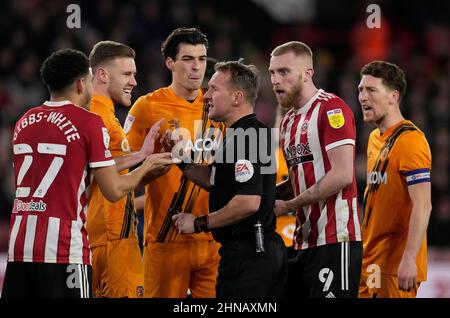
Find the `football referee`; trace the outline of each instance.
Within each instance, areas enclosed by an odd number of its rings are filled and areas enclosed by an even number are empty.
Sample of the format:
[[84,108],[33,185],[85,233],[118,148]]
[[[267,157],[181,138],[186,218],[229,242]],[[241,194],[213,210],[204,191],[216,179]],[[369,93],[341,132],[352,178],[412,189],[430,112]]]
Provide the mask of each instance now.
[[210,192],[209,201],[209,215],[197,217],[191,214],[181,213],[174,215],[173,219],[180,233],[189,233],[205,231],[211,231],[214,237],[221,245],[219,252],[221,259],[219,266],[216,288],[216,297],[270,297],[274,298],[281,297],[286,283],[287,265],[287,257],[282,239],[275,231],[276,218],[273,210],[275,198],[276,168],[270,130],[256,119],[253,109],[259,85],[258,72],[255,66],[243,64],[241,60],[216,63],[215,72],[208,84],[208,90],[204,96],[209,103],[209,119],[223,123],[226,127],[226,135],[216,152],[213,163],[209,166],[183,162],[179,165],[186,177]]

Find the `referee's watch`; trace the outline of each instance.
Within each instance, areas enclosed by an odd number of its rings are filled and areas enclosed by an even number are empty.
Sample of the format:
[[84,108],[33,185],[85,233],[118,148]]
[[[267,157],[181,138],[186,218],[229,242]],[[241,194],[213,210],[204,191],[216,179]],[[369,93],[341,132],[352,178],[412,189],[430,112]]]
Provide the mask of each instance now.
[[205,232],[209,232],[208,225],[209,223],[209,219],[208,215],[204,215],[204,216],[197,217],[194,221],[194,227],[195,233]]

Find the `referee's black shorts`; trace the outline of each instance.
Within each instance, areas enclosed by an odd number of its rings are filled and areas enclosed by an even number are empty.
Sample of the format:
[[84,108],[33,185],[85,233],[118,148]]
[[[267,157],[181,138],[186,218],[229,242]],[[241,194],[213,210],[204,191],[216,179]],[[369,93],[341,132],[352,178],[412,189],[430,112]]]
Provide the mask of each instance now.
[[287,259],[286,250],[282,238],[275,232],[273,233],[265,233],[265,252],[261,254],[255,252],[256,247],[254,237],[243,237],[229,242],[223,243],[219,251],[221,258],[218,271],[218,276],[216,286],[216,296],[219,298],[228,298],[232,297],[245,298],[281,298],[284,292],[287,276]]
[[285,296],[289,298],[296,298],[300,297],[309,298],[357,298],[359,289],[362,261],[362,242],[341,242],[307,249],[299,251],[298,255],[294,258],[289,260],[289,279]]
[[8,262],[6,269],[2,293],[2,298],[91,298],[91,289],[92,269],[90,265],[74,264],[60,264],[40,263],[18,262]]

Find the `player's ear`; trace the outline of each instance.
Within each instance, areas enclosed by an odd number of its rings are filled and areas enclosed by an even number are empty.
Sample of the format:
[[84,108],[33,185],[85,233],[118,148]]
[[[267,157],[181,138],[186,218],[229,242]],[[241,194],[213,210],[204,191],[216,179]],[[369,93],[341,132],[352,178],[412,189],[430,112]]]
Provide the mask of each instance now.
[[109,78],[109,75],[106,69],[101,67],[99,67],[95,72],[95,76],[103,83],[107,83]]
[[81,78],[77,79],[77,80],[75,84],[76,88],[76,91],[78,95],[84,94],[83,93],[85,89],[85,87],[84,78]]
[[395,104],[399,104],[400,102],[400,95],[398,91],[396,90],[392,90],[390,94],[390,102]]
[[312,78],[314,74],[314,69],[310,68],[308,68],[305,72],[305,80],[312,81]]
[[176,62],[170,57],[168,57],[165,61],[166,67],[171,71],[172,71],[174,62]]
[[233,102],[233,106],[239,105],[243,103],[244,96],[242,91],[236,91],[235,93],[234,91]]

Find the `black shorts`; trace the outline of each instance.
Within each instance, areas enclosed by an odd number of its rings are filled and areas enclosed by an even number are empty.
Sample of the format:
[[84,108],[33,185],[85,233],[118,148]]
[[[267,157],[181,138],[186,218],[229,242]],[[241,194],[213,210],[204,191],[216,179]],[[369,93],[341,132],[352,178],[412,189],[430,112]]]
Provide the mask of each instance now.
[[90,265],[72,264],[26,263],[28,262],[8,262],[6,269],[2,293],[2,298],[20,298],[29,297],[52,298],[91,298],[91,293],[92,269]]
[[265,252],[261,254],[255,252],[255,240],[251,238],[241,238],[229,242],[223,243],[219,251],[221,258],[218,270],[218,274],[216,286],[216,297],[221,298],[228,298],[232,297],[245,298],[281,298],[285,289],[287,274],[287,261],[286,250],[282,238],[276,233],[266,234],[264,239],[265,247]]
[[362,261],[362,242],[343,242],[301,250],[295,258],[289,260],[289,279],[286,293],[286,297],[323,298],[357,298],[358,295]]

